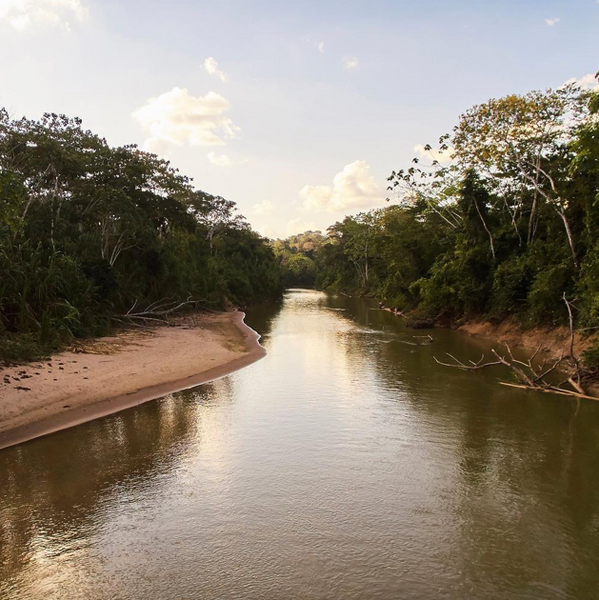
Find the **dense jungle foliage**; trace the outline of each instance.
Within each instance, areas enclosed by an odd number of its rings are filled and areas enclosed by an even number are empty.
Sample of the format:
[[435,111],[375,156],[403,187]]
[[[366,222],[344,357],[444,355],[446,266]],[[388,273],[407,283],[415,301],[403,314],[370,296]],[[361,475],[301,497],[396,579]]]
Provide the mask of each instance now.
[[278,239],[273,242],[273,248],[280,264],[284,283],[286,287],[305,287],[310,288],[315,287],[320,265],[317,259],[318,251],[331,239],[318,231],[308,231],[303,233],[290,236],[284,240]]
[[243,305],[280,295],[282,284],[278,266],[268,242],[253,231],[231,202],[193,188],[190,180],[170,167],[168,163],[133,146],[111,148],[104,139],[82,128],[80,120],[50,113],[37,122],[29,119],[11,120],[6,110],[0,110],[0,359],[19,359],[37,356],[73,338],[105,333],[125,312],[174,308],[183,301],[198,306],[218,306],[227,301]]
[[581,329],[599,326],[599,94],[568,86],[558,90],[494,99],[466,111],[451,134],[443,136],[437,149],[426,145],[430,159],[415,158],[410,169],[393,172],[388,179],[393,205],[346,218],[330,227],[325,237],[314,231],[274,243],[288,283],[312,282],[318,288],[375,296],[388,306],[414,312],[424,318],[451,321],[479,316],[499,321],[511,316],[528,326],[562,323],[568,319],[562,295],[576,300],[576,322]]

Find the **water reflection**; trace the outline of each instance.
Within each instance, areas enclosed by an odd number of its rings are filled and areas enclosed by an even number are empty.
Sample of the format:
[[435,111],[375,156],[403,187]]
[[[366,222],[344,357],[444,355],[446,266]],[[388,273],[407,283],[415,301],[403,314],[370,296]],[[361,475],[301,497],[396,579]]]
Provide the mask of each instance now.
[[[357,310],[347,310],[345,317],[396,339],[377,344],[377,336],[371,337],[376,354],[373,364],[387,388],[393,388],[399,379],[414,407],[426,412],[434,426],[425,439],[441,428],[452,424],[456,433],[451,438],[459,470],[451,474],[452,493],[447,496],[460,501],[454,508],[464,522],[453,542],[458,544],[455,569],[461,573],[476,568],[476,581],[460,583],[461,592],[467,597],[476,590],[484,590],[483,597],[493,597],[495,587],[525,581],[527,574],[535,571],[546,576],[529,582],[529,593],[551,591],[559,597],[593,597],[592,587],[586,587],[599,551],[599,490],[591,474],[596,469],[598,444],[597,407],[592,404],[532,393],[519,394],[495,384],[498,378],[508,379],[506,371],[467,373],[432,368],[434,356],[449,352],[461,356],[489,353],[492,344],[447,331],[429,331],[435,338],[434,344],[407,350],[398,345],[414,332],[404,329],[394,316],[381,311],[367,312],[363,303]],[[581,557],[571,546],[573,533],[587,545],[591,553]],[[547,561],[554,565],[557,557],[563,568],[546,573]],[[362,344],[352,343],[347,350],[362,353]],[[438,402],[439,396],[446,396],[450,402]],[[335,307],[339,300],[331,298],[329,302]],[[419,414],[420,426],[425,421]]]
[[269,356],[245,370],[211,384],[0,452],[0,597],[24,599],[85,598],[304,598],[308,599],[471,598],[595,598],[598,587],[599,525],[596,467],[599,444],[599,406],[586,402],[577,407],[568,400],[504,389],[490,372],[467,374],[438,367],[431,358],[446,351],[464,358],[488,349],[484,343],[450,331],[435,331],[433,345],[409,346],[412,335],[395,316],[374,309],[368,301],[328,296],[312,291],[289,292],[282,307],[263,306],[249,313],[247,322],[262,334]]

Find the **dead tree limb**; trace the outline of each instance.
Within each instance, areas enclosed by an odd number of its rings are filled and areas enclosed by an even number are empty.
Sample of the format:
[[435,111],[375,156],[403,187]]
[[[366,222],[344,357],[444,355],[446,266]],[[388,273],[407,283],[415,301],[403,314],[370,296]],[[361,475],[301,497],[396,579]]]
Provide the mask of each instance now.
[[[541,349],[540,345],[528,360],[522,360],[515,358],[509,345],[504,343],[505,355],[501,354],[494,349],[490,350],[496,359],[485,362],[484,353],[477,362],[469,360],[467,364],[459,360],[451,354],[447,353],[453,362],[443,362],[434,357],[435,362],[443,366],[452,367],[467,371],[472,371],[495,366],[502,365],[510,369],[515,376],[519,383],[500,382],[504,385],[543,392],[560,394],[574,397],[599,400],[599,397],[588,394],[581,383],[585,372],[584,367],[575,352],[575,326],[573,309],[576,300],[569,300],[564,292],[562,296],[568,313],[570,338],[568,350],[568,354],[561,353],[558,358],[550,362],[545,359],[539,364],[534,363]],[[546,379],[557,370],[565,363],[574,372],[568,375],[562,382],[554,383]],[[569,385],[572,389],[563,386]]]
[[574,369],[574,373],[568,382],[575,388],[577,392],[584,395],[586,393],[581,384],[582,375],[582,371],[580,362],[574,351],[575,336],[573,310],[573,304],[576,300],[571,301],[567,299],[565,292],[564,291],[563,298],[568,312],[570,333],[569,358],[572,362]]
[[197,305],[199,301],[195,300],[190,297],[183,301],[176,301],[166,298],[161,299],[150,304],[145,309],[136,311],[138,301],[136,300],[128,311],[124,314],[116,315],[113,319],[120,322],[132,324],[159,322],[163,323],[168,321],[168,317],[188,306],[193,305]]
[[[579,398],[593,400],[599,400],[599,397],[583,394],[578,393],[570,390],[566,390],[559,388],[548,387],[550,388],[541,388],[535,391],[556,394]],[[501,381],[500,384],[506,386],[526,390],[531,389],[527,386],[522,384],[517,384],[509,382],[505,382]]]
[[[519,383],[499,382],[504,385],[537,391],[556,393],[575,397],[599,400],[599,398],[586,393],[582,387],[578,385],[572,376],[559,383],[555,384],[545,379],[553,372],[568,358],[562,355],[548,365],[546,360],[539,365],[534,364],[533,359],[538,353],[538,349],[532,357],[525,361],[514,358],[510,346],[505,343],[506,355],[502,355],[494,349],[490,350],[497,360],[485,361],[484,353],[478,361],[471,361],[467,364],[461,361],[451,354],[447,353],[453,362],[443,362],[433,357],[436,362],[443,366],[455,368],[466,371],[472,371],[502,365],[510,369],[515,376]],[[575,389],[568,389],[561,386],[569,384]]]
[[449,353],[445,353],[455,362],[453,363],[445,363],[438,360],[434,355],[433,357],[435,361],[439,364],[443,366],[457,368],[463,370],[476,370],[502,364],[498,359],[498,361],[483,363],[484,357],[484,353],[481,357],[478,362],[468,361],[472,364],[468,365],[458,360],[456,357]]

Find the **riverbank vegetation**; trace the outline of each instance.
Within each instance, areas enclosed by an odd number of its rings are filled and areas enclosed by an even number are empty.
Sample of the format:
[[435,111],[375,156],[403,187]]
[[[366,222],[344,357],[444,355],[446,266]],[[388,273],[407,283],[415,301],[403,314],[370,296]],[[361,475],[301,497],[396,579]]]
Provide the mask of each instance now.
[[[409,167],[392,173],[389,178],[390,206],[351,216],[332,225],[322,238],[312,231],[274,244],[288,281],[300,280],[295,268],[301,255],[311,262],[305,266],[317,288],[377,297],[383,304],[424,321],[451,323],[480,317],[497,323],[512,318],[525,327],[568,324],[563,298],[571,300],[578,329],[590,332],[599,327],[599,94],[570,85],[558,89],[492,99],[463,113],[452,133],[441,137],[437,146],[425,145],[426,158],[417,157]],[[588,362],[599,365],[599,347],[586,353]],[[313,241],[307,252],[297,241],[304,238]]]
[[154,319],[184,307],[220,307],[224,303],[247,304],[278,296],[283,288],[279,268],[267,240],[255,233],[230,201],[194,188],[191,180],[154,155],[139,150],[136,146],[110,147],[104,139],[82,127],[81,121],[50,113],[39,120],[12,120],[5,110],[0,110],[0,359],[17,360],[39,356],[75,338],[107,333],[117,323]]

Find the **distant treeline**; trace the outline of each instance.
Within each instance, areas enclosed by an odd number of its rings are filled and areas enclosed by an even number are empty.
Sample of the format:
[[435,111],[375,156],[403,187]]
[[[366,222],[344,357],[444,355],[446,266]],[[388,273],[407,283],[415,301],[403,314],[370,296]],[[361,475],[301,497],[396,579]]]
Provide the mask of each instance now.
[[559,90],[507,96],[474,107],[462,115],[452,134],[441,137],[438,147],[425,146],[425,158],[415,158],[410,168],[390,174],[389,190],[395,202],[387,207],[348,217],[330,227],[326,236],[314,231],[273,243],[289,284],[375,296],[388,306],[412,312],[425,318],[449,321],[477,317],[500,321],[510,316],[526,326],[558,324],[569,320],[563,296],[575,302],[577,327],[586,328],[599,327],[599,95],[570,85]]
[[0,358],[15,359],[30,357],[53,349],[73,338],[105,333],[128,312],[163,312],[189,301],[189,305],[218,307],[227,301],[241,305],[280,295],[282,284],[277,261],[267,241],[253,231],[236,210],[234,203],[193,188],[191,181],[154,155],[140,151],[136,146],[110,147],[105,140],[82,128],[81,121],[52,113],[39,120],[11,120],[6,110],[0,110]]

